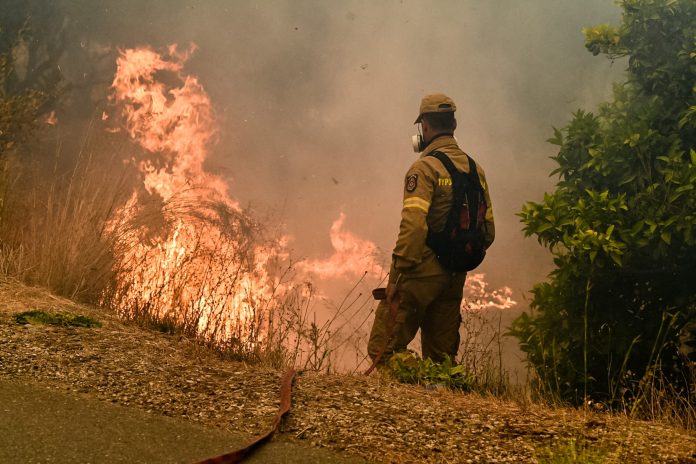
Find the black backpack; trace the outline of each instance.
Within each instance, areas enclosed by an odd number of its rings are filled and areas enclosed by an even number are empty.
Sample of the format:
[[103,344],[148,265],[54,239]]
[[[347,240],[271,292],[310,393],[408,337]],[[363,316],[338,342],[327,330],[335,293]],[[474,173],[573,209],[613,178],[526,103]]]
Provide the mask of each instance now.
[[487,206],[475,162],[467,155],[469,163],[469,173],[459,172],[449,157],[442,152],[436,151],[429,154],[440,160],[450,174],[452,182],[453,203],[444,229],[439,232],[429,231],[425,244],[432,249],[441,265],[447,270],[455,272],[461,272],[473,270],[482,262],[486,254],[485,245],[485,218]]

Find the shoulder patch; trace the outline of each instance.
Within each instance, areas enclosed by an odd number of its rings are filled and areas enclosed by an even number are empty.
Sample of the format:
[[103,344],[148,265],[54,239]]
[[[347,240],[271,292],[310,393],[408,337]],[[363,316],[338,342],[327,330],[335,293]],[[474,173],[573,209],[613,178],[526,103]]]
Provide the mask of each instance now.
[[413,174],[409,176],[408,176],[406,180],[406,184],[405,188],[408,193],[412,192],[416,189],[417,185],[418,178],[418,174]]

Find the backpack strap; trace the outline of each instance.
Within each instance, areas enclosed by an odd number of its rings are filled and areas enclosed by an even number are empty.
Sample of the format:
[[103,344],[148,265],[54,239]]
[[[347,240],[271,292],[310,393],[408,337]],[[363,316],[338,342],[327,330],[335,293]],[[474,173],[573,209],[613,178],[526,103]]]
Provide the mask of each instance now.
[[446,168],[454,184],[454,178],[458,177],[459,172],[454,165],[450,158],[445,154],[439,151],[435,151],[428,154],[428,156],[432,156],[437,158],[444,166]]
[[[439,151],[435,151],[428,154],[427,156],[433,156],[437,158],[444,166],[447,170],[453,180],[457,177],[460,172],[458,171],[451,160],[447,155]],[[474,160],[465,153],[465,156],[467,156],[469,167],[469,175],[473,177],[474,183],[480,185],[480,180]]]
[[473,179],[475,184],[481,186],[481,184],[476,164],[472,158],[465,154],[468,158],[469,164],[469,174]]
[[476,165],[473,159],[465,153],[464,153],[468,160],[469,170],[468,174],[458,171],[454,164],[448,156],[442,152],[438,151],[433,151],[426,156],[435,156],[444,166],[447,170],[452,180],[453,188],[453,205],[460,204],[463,200],[464,194],[469,193],[467,200],[469,205],[469,223],[475,229],[477,225],[477,216],[478,200],[473,197],[473,192],[469,191],[465,191],[465,185],[461,185],[460,179],[466,182],[468,177],[481,191],[483,190],[481,184]]

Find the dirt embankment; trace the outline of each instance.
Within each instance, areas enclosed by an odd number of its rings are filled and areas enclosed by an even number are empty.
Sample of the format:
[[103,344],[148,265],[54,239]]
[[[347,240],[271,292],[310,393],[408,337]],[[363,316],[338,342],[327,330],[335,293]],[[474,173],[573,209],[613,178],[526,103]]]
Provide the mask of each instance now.
[[[293,394],[293,407],[276,440],[304,441],[314,446],[326,447],[375,462],[462,462],[466,463],[543,462],[550,453],[566,455],[589,453],[605,462],[638,463],[651,462],[696,463],[696,434],[656,423],[638,422],[611,415],[545,407],[446,391],[431,390],[397,384],[375,375],[371,377],[303,373],[296,378]],[[4,280],[0,284],[0,378],[74,391],[95,399],[138,408],[154,414],[181,417],[203,424],[248,433],[259,433],[270,425],[277,407],[280,372],[239,363],[228,362],[182,338],[146,330],[123,323],[109,313],[53,296],[46,291]],[[31,309],[84,314],[100,320],[101,328],[74,328],[45,325],[17,325],[13,314]]]

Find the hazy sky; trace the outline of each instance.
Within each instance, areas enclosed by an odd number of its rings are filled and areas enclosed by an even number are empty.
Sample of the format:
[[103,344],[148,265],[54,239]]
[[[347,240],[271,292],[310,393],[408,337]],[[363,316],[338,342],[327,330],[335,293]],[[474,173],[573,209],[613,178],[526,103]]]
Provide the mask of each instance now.
[[232,194],[243,203],[274,212],[295,239],[291,244],[298,257],[320,258],[331,253],[327,230],[342,210],[347,215],[346,226],[356,234],[375,243],[389,255],[398,229],[404,174],[416,156],[409,143],[422,94],[444,91],[456,101],[459,143],[486,171],[494,205],[497,239],[481,269],[495,286],[510,285],[518,292],[527,290],[550,270],[550,256],[531,238],[524,240],[517,214],[525,200],[537,200],[554,185],[549,177],[555,148],[544,141],[552,134],[551,125],[563,126],[578,107],[595,111],[597,104],[609,97],[611,82],[622,78],[623,64],[592,56],[583,46],[582,27],[619,20],[619,9],[612,0],[596,0],[326,1],[65,0],[57,2],[70,30],[70,51],[61,62],[66,76],[76,81],[104,76],[92,92],[92,102],[101,105],[118,48],[148,45],[161,50],[173,42],[185,47],[194,42],[199,48],[186,69],[197,76],[213,101],[222,129],[208,168],[229,180]]

